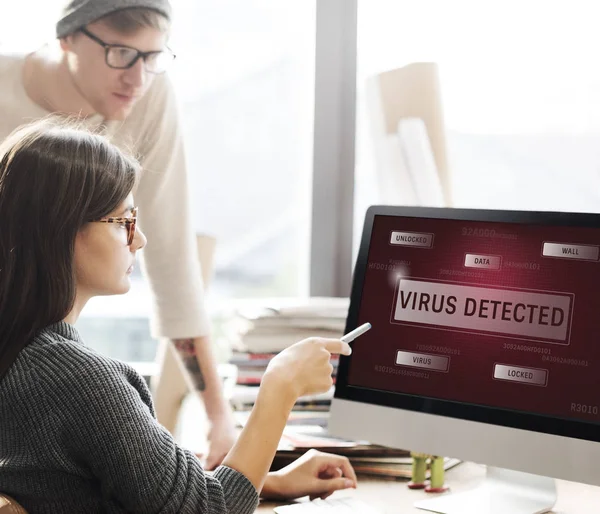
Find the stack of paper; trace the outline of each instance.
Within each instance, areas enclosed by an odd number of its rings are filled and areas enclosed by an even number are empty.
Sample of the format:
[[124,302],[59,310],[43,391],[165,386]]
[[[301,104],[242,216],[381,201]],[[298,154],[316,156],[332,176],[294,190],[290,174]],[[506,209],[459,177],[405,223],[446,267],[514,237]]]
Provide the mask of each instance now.
[[304,299],[271,301],[270,303],[241,308],[236,313],[238,332],[239,350],[252,353],[276,353],[305,338],[315,336],[331,338],[339,338],[343,333],[345,326],[349,302],[348,298],[313,297]]
[[[294,407],[294,412],[319,412],[323,411],[328,412],[334,393],[333,386],[329,391],[312,395],[303,396],[298,399]],[[258,387],[240,385],[236,385],[230,399],[231,404],[236,411],[250,411],[254,405],[259,391]]]

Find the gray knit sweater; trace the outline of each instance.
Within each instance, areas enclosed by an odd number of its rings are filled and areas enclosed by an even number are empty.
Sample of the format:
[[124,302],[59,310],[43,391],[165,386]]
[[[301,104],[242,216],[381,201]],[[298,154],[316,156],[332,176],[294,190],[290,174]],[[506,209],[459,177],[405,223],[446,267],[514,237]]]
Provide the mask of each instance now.
[[205,473],[195,455],[177,445],[169,433],[156,421],[149,391],[141,377],[125,363],[104,357],[83,344],[75,328],[62,321],[45,329],[23,350],[0,383],[0,491],[14,497],[31,513],[75,514],[80,513],[229,513],[242,514],[254,512],[258,503],[258,494],[246,477],[233,469],[221,465],[211,477]]

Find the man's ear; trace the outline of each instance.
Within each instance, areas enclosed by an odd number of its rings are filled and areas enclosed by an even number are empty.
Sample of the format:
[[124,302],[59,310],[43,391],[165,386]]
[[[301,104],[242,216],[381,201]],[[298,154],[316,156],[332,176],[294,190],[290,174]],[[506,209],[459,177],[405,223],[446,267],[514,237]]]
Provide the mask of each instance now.
[[59,38],[60,46],[62,50],[66,52],[67,51],[71,50],[74,38],[72,34],[61,38]]

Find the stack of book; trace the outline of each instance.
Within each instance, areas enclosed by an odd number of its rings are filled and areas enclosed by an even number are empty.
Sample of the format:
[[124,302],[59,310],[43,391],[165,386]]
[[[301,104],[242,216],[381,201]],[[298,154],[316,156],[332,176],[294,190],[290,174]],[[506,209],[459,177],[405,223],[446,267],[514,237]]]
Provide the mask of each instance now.
[[238,351],[259,354],[276,353],[303,339],[314,336],[332,338],[339,338],[343,333],[345,326],[349,302],[348,298],[316,297],[311,298],[274,300],[263,304],[240,307],[235,313],[234,323],[236,327],[235,346]]
[[[313,298],[273,300],[259,304],[241,306],[236,310],[232,324],[236,332],[230,334],[234,342],[233,351],[229,363],[235,365],[237,369],[236,385],[230,398],[235,411],[250,412],[256,398],[257,391],[265,371],[271,359],[284,349],[297,342],[310,337],[340,338],[345,328],[349,300],[345,298],[311,297]],[[315,413],[314,417],[323,417],[328,410],[333,393],[333,389],[323,394],[300,398],[293,411]],[[339,360],[339,356],[332,356],[334,383]]]
[[[409,451],[405,450],[370,444],[366,441],[353,441],[333,437],[327,434],[327,415],[322,419],[292,413],[280,441],[271,469],[275,471],[289,464],[310,449],[314,449],[347,457],[357,474],[370,476],[387,477],[393,479],[410,479],[412,472],[412,459]],[[461,460],[450,458],[445,458],[444,469],[449,469],[459,464]],[[240,427],[244,425],[249,416],[238,412],[236,416]],[[429,469],[425,475],[429,478]]]
[[[237,369],[237,376],[236,381],[237,385],[252,386],[260,385],[262,378],[267,367],[272,358],[276,356],[278,352],[264,353],[240,352],[234,352],[228,363],[235,365]],[[337,368],[339,363],[339,356],[333,355],[331,358],[331,363],[333,367],[332,375],[335,383],[335,376],[337,372]]]
[[[313,448],[326,452],[346,456],[349,460],[357,474],[382,477],[410,479],[412,474],[412,459],[409,451],[370,444],[365,441],[350,441],[332,437],[327,435],[325,430],[319,434],[319,429],[311,430],[288,424],[284,432],[273,463],[272,470],[276,470],[287,465],[307,451]],[[445,458],[444,468],[449,469],[460,463],[459,459]],[[429,469],[425,474],[429,479]]]
[[[326,418],[329,411],[334,392],[334,386],[328,392],[300,397],[296,402],[292,414],[299,420],[306,418],[304,417]],[[230,398],[230,402],[234,410],[240,413],[239,418],[244,420],[244,416],[250,412],[255,403],[259,389],[258,387],[248,386],[242,384],[235,387]]]

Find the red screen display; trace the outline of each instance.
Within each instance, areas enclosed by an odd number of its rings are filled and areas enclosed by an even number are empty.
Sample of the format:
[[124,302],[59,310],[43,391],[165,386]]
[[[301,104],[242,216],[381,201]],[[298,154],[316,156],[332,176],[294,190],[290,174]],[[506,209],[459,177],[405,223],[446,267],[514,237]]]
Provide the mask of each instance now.
[[354,341],[348,376],[348,385],[596,422],[600,422],[600,322],[600,229],[417,218],[378,215],[374,219],[359,312],[358,325],[370,321],[372,329]]

